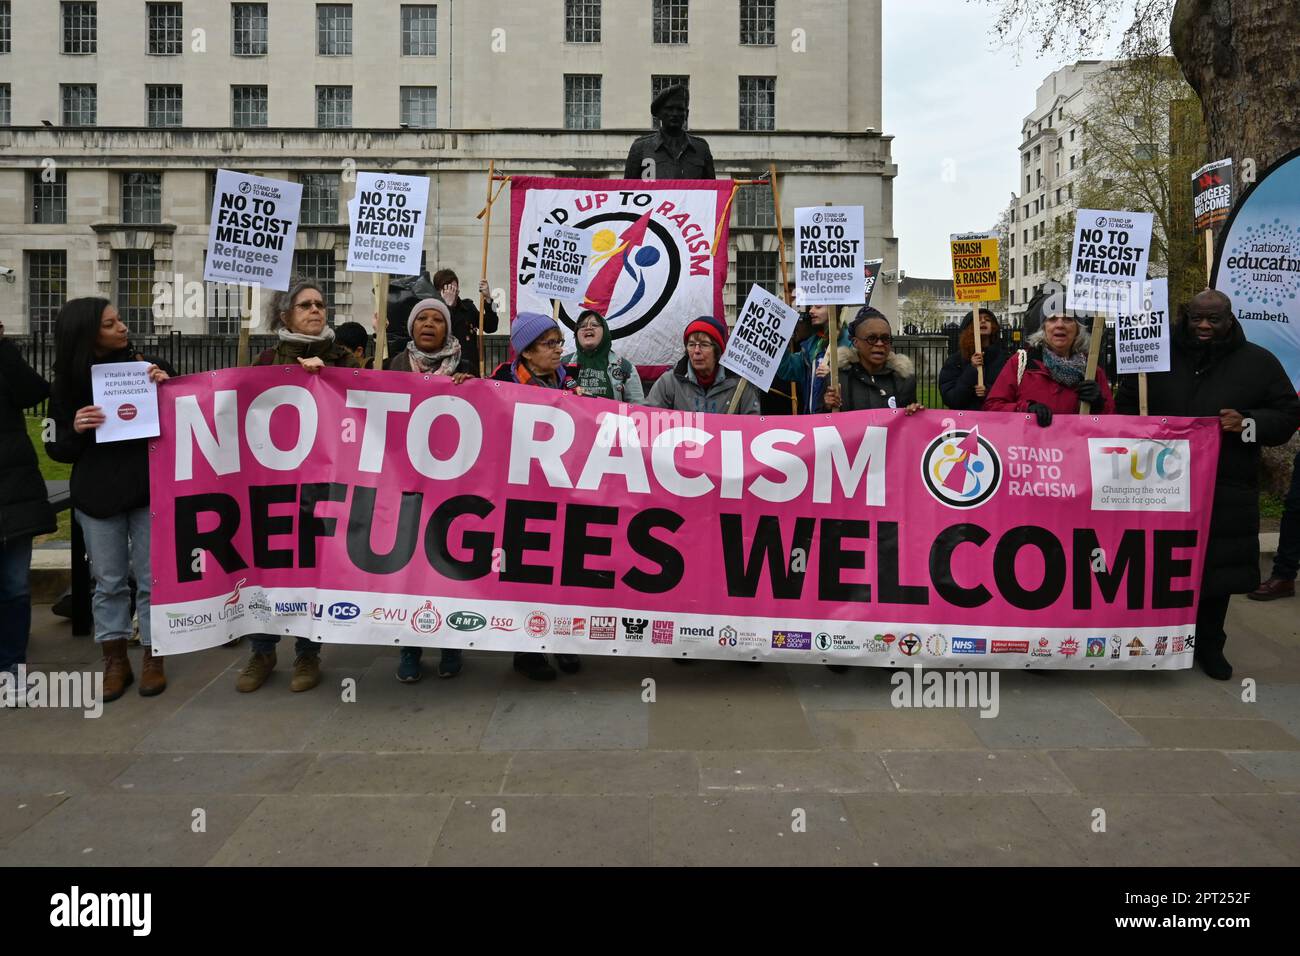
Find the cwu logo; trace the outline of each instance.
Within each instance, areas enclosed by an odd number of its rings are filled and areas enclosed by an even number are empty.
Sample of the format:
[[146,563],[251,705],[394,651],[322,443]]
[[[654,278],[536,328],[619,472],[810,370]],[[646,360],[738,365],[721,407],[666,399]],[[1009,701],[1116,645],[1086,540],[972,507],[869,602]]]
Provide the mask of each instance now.
[[930,494],[942,504],[959,509],[978,507],[990,499],[999,487],[1003,470],[999,454],[992,444],[978,433],[980,429],[976,426],[969,430],[956,430],[943,433],[931,442],[924,453],[921,463],[923,482]]

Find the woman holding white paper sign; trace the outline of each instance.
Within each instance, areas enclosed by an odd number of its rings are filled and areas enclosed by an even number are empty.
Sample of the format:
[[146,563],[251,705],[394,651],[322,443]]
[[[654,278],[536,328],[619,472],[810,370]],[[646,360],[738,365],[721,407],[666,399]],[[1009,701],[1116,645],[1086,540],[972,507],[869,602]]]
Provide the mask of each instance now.
[[104,651],[104,702],[115,700],[135,681],[126,649],[132,632],[130,577],[136,581],[136,609],[144,658],[139,691],[142,696],[155,696],[167,688],[162,658],[153,656],[150,625],[151,564],[147,438],[97,443],[95,433],[106,421],[103,409],[92,402],[91,366],[107,363],[149,361],[148,378],[156,384],[165,381],[172,371],[159,360],[144,357],[129,345],[127,329],[113,304],[102,298],[78,298],[64,304],[55,321],[56,352],[49,414],[55,425],[55,439],[45,445],[51,459],[73,464],[70,488],[76,519],[83,530],[94,583],[93,608],[95,639]]

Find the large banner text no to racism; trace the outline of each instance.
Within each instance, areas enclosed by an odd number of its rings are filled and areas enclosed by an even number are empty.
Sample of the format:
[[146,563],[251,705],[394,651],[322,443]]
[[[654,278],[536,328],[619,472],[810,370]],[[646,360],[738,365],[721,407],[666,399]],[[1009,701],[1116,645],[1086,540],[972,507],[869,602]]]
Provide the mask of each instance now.
[[1195,608],[1214,483],[1219,433],[1215,420],[1060,416],[1045,430],[1022,414],[882,411],[781,418],[670,413],[507,383],[354,370],[232,369],[169,380],[161,389],[161,438],[151,442],[154,644],[163,654],[212,647],[238,634],[269,633],[343,643],[889,665],[916,663],[973,667],[1176,668],[1190,666]]
[[[581,309],[590,308],[606,316],[617,353],[640,365],[664,365],[676,362],[682,355],[682,333],[689,321],[701,315],[723,316],[727,264],[727,225],[723,215],[733,184],[726,180],[642,181],[638,180],[558,179],[518,176],[511,179],[511,258],[514,288],[511,317],[522,311],[553,313],[553,301],[532,289],[540,248],[539,232],[544,224],[584,230],[590,247],[579,250],[585,258],[579,279],[580,297],[560,304],[567,349],[573,349],[572,327]],[[724,224],[715,249],[718,221]]]

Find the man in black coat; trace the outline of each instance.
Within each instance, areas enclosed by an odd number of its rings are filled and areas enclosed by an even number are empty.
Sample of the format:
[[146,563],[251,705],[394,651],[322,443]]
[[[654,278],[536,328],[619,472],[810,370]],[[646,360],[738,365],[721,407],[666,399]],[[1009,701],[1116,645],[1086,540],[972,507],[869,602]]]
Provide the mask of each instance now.
[[4,327],[0,323],[0,670],[15,672],[18,664],[25,663],[31,623],[30,568],[34,535],[52,533],[56,528],[55,516],[50,506],[35,451],[27,433],[23,410],[38,405],[49,396],[49,384],[28,365],[12,341],[4,337]]
[[[1213,417],[1219,419],[1222,435],[1211,521],[1197,615],[1195,656],[1202,669],[1214,679],[1228,680],[1233,671],[1223,652],[1226,636],[1223,628],[1231,594],[1251,593],[1259,584],[1259,474],[1262,446],[1283,445],[1300,426],[1300,401],[1280,362],[1270,351],[1248,342],[1226,295],[1207,288],[1179,310],[1171,334],[1171,371],[1149,375],[1149,414],[1184,417]],[[1124,376],[1117,398],[1117,412],[1131,414],[1138,413],[1137,377]]]
[[[473,301],[461,297],[458,277],[453,270],[444,268],[437,271],[433,277],[433,285],[451,313],[451,332],[461,342],[462,356],[477,376],[479,364],[479,341],[478,337],[479,311]],[[478,287],[484,303],[483,318],[483,331],[485,335],[497,332],[499,320],[487,281],[481,280]]]

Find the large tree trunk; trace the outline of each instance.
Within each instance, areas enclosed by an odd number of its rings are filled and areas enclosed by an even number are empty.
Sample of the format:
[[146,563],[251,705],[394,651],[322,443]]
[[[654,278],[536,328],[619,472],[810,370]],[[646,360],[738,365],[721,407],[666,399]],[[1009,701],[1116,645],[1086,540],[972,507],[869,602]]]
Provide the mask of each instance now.
[[1286,153],[1300,145],[1300,5],[1294,0],[1177,0],[1171,27],[1172,48],[1187,80],[1200,97],[1209,145],[1208,161],[1232,157],[1239,185],[1247,158],[1254,161],[1258,174]]
[[[1186,78],[1200,98],[1208,140],[1209,160],[1232,157],[1238,197],[1245,188],[1246,160],[1253,160],[1256,179],[1274,162],[1300,145],[1300,4],[1295,0],[1177,0],[1171,26],[1172,48]],[[1263,476],[1265,490],[1284,495],[1289,484],[1293,457],[1300,449],[1300,436],[1295,436],[1286,446],[1264,449]]]

